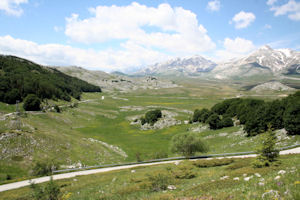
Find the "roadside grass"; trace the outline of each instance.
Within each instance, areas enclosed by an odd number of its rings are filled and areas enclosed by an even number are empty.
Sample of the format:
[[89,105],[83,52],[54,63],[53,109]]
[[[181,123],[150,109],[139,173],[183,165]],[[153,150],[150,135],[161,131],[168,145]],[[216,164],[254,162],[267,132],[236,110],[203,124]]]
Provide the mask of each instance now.
[[[243,199],[299,199],[300,195],[300,173],[299,169],[300,163],[300,157],[297,155],[286,155],[280,157],[278,163],[266,168],[253,168],[251,164],[254,158],[235,159],[231,162],[225,162],[220,159],[191,161],[182,161],[179,165],[167,164],[155,166],[141,167],[130,169],[97,174],[86,176],[79,176],[75,178],[56,181],[61,187],[62,194],[68,194],[70,200],[74,199],[108,199],[112,200],[127,199],[209,199],[232,199],[236,200]],[[20,199],[25,200],[30,199],[30,193],[32,192],[29,187],[8,191],[0,193],[0,199]],[[174,190],[166,189],[152,190],[167,185],[173,185]],[[198,167],[194,163],[200,163],[205,162],[206,168]],[[177,174],[189,174],[186,176],[177,176]]]

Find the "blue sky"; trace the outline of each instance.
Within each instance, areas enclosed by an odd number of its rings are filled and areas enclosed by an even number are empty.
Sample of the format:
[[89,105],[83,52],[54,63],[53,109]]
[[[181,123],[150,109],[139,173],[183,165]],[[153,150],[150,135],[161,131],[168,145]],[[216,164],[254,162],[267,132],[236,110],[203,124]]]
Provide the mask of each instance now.
[[179,0],[130,1],[98,0],[1,0],[0,5],[0,54],[11,54],[27,58],[39,63],[47,65],[76,65],[91,69],[109,71],[118,70],[127,71],[131,69],[149,65],[175,57],[182,56],[202,55],[216,61],[221,61],[246,55],[263,45],[267,44],[274,48],[290,48],[296,50],[300,50],[300,2],[296,0],[249,0],[245,1],[229,0],[191,0],[187,1]]

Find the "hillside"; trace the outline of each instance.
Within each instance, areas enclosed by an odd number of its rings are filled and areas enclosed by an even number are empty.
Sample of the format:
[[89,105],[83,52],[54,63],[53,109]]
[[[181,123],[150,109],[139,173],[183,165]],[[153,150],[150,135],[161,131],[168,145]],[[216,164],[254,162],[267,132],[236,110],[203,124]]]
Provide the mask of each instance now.
[[73,67],[56,67],[58,70],[71,76],[79,78],[97,86],[101,87],[104,91],[111,92],[116,91],[127,92],[136,90],[141,89],[152,89],[171,88],[178,87],[177,85],[169,81],[159,78],[151,76],[142,76],[140,77],[126,76],[126,74],[119,72],[114,72],[110,74],[100,71],[91,71],[80,67],[76,67],[72,66]]
[[72,77],[65,74],[53,68],[45,67],[27,60],[20,58],[12,56],[6,56],[0,55],[0,101],[12,104],[16,103],[16,99],[21,101],[29,94],[35,94],[42,99],[60,99],[70,101],[71,97],[79,99],[82,92],[102,92],[99,86],[95,86],[77,78]]

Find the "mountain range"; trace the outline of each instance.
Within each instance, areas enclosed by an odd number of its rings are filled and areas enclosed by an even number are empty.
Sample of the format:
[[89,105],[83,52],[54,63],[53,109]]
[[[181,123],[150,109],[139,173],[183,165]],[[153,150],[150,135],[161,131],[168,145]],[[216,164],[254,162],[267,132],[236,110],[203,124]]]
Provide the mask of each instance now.
[[151,66],[149,66],[135,73],[137,75],[175,76],[202,76],[217,79],[239,79],[262,76],[265,77],[275,77],[285,75],[300,74],[300,52],[289,49],[273,49],[269,46],[265,45],[249,55],[242,58],[226,62],[217,63],[200,56],[195,56],[188,58],[177,58],[161,63],[157,63]]

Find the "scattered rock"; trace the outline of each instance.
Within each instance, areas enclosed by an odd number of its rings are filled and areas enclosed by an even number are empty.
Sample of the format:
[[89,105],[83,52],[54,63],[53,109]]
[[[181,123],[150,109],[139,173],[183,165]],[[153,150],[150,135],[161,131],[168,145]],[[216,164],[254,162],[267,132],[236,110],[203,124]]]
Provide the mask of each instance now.
[[239,181],[239,177],[235,177],[235,178],[232,179],[234,180]]
[[168,187],[167,185],[167,189],[171,190],[175,190],[176,188],[177,187],[173,185],[169,185]]
[[224,180],[229,178],[229,176],[224,176],[220,178],[220,180]]
[[278,180],[282,177],[278,176],[277,176],[273,179],[276,180]]
[[281,175],[282,175],[286,173],[286,171],[285,170],[281,170],[277,173]]
[[257,177],[261,177],[262,176],[258,173],[253,174]]

